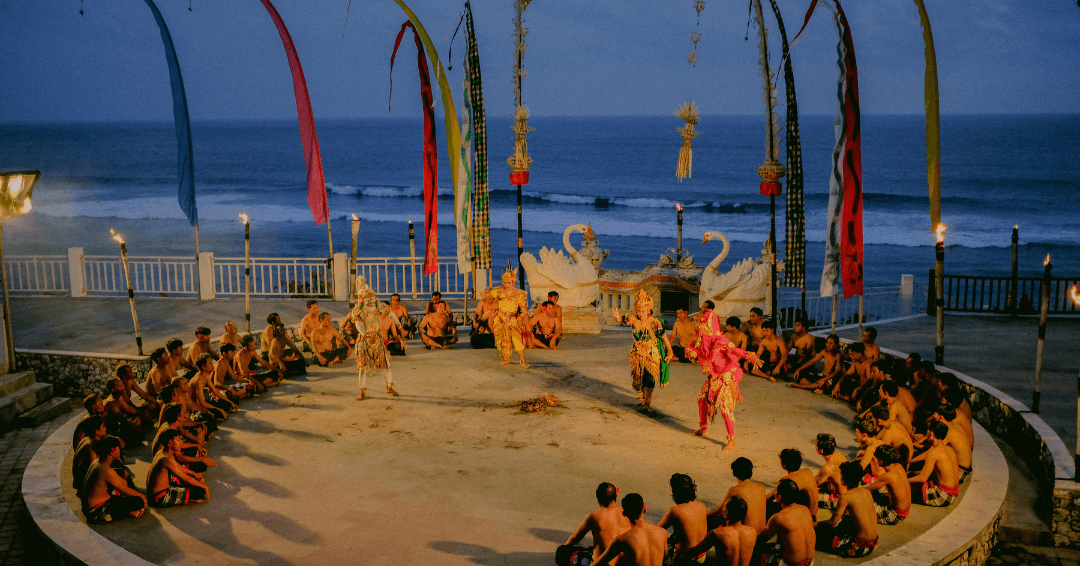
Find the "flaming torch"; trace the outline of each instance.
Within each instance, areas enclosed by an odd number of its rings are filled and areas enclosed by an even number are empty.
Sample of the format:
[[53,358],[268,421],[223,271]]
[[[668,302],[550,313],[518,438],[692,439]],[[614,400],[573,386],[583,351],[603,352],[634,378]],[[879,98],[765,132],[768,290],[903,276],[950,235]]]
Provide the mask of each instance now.
[[244,226],[245,248],[245,309],[246,331],[249,335],[251,333],[250,322],[250,301],[251,279],[250,242],[250,227],[249,216],[245,213],[240,213],[239,217]]
[[1043,355],[1050,296],[1052,272],[1051,255],[1047,254],[1044,263],[1044,271],[1041,294],[1040,319],[1038,333],[1038,339],[1036,357],[1035,377],[1033,395],[1032,412],[1039,413],[1042,365],[1043,361]]
[[351,250],[350,279],[351,290],[350,295],[350,312],[355,305],[354,299],[356,290],[355,283],[357,272],[357,243],[360,224],[360,220],[354,212],[351,216],[351,223],[352,243]]
[[944,298],[943,294],[944,280],[944,259],[945,247],[944,243],[947,226],[939,222],[935,229],[936,246],[935,287],[936,329],[935,364],[940,365],[944,363]]
[[1017,316],[1018,310],[1018,299],[1017,295],[1018,285],[1018,225],[1014,225],[1012,236],[1012,265],[1011,292],[1007,293],[1006,304],[1006,309],[1013,317]]
[[137,316],[134,294],[130,272],[128,256],[125,241],[121,235],[117,233],[114,229],[109,229],[113,239],[120,244],[122,262],[126,280],[131,313],[132,315],[135,332],[138,353],[141,357],[143,353],[141,334],[140,328]]
[[[1074,284],[1070,290],[1069,295],[1070,299],[1075,307],[1080,308],[1080,288]],[[1077,474],[1074,478],[1074,481],[1080,480],[1080,434],[1078,434],[1077,443],[1076,456],[1074,462],[1076,465]],[[1078,375],[1077,383],[1078,389],[1078,409],[1080,409],[1080,375]],[[1080,412],[1078,411],[1077,428],[1078,433],[1080,433]]]
[[683,208],[680,203],[676,203],[675,207],[677,211],[677,223],[678,233],[676,255],[676,265],[678,265],[684,253],[683,247]]

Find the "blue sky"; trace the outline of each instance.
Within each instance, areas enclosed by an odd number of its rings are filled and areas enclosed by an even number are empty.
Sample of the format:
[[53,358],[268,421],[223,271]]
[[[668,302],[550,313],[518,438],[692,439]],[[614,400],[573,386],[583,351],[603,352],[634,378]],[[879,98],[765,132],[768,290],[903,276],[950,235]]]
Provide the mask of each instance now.
[[[755,31],[746,43],[747,2],[707,0],[701,19],[700,63],[693,69],[685,62],[696,17],[690,0],[534,0],[525,15],[529,33],[524,94],[534,115],[666,115],[692,95],[704,114],[754,114],[762,111]],[[111,120],[171,121],[171,99],[163,48],[150,11],[141,0],[83,0],[63,0],[0,0],[0,18],[8,32],[0,36],[0,122]],[[1080,107],[1080,9],[1074,1],[926,0],[936,40],[943,113],[1076,113]],[[287,60],[271,20],[258,0],[156,0],[173,35],[185,79],[192,120],[296,118]],[[389,59],[395,35],[406,16],[392,0],[354,0],[344,38],[342,32],[348,0],[275,0],[297,44],[317,118],[387,117]],[[847,1],[845,7],[851,25],[859,67],[863,113],[922,113],[923,46],[916,8],[910,0]],[[512,111],[513,9],[511,0],[473,0],[488,114],[505,115]],[[792,53],[801,113],[835,113],[836,35],[827,11],[819,9]],[[439,48],[445,64],[451,36],[463,4],[448,0],[413,0],[411,4]],[[394,116],[418,116],[418,82],[411,39],[403,45],[395,75]],[[798,29],[809,1],[778,0],[790,35]],[[457,99],[464,46],[460,33],[452,50],[456,61],[450,77]],[[767,22],[775,27],[766,2]],[[778,33],[771,43],[778,53]]]

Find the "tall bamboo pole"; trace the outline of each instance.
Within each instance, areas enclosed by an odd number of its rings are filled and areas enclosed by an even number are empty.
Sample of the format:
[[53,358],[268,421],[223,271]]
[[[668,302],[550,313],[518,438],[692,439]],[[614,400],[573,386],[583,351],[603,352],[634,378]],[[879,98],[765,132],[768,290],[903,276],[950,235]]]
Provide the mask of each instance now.
[[1041,294],[1040,319],[1039,323],[1034,386],[1033,393],[1032,412],[1039,413],[1044,347],[1051,289],[1052,277],[1052,267],[1050,254],[1047,254],[1044,264],[1044,271]]
[[136,310],[133,287],[132,282],[129,265],[128,256],[124,239],[114,230],[110,229],[114,239],[120,244],[122,262],[126,280],[130,308],[133,320],[134,327],[138,352],[140,356],[144,355],[142,345],[141,333]]

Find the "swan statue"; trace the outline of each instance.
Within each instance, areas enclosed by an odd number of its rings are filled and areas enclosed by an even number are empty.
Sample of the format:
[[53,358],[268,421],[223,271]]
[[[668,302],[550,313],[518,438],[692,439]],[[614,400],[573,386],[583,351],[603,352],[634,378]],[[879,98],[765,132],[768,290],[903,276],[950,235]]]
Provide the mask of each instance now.
[[[721,322],[731,316],[737,316],[745,320],[749,315],[751,308],[757,307],[767,311],[768,297],[770,293],[771,269],[771,252],[764,250],[761,258],[747,258],[738,262],[725,273],[721,273],[718,268],[730,252],[730,242],[721,232],[708,231],[703,234],[702,245],[714,239],[721,239],[724,248],[708,265],[702,274],[699,295],[699,304],[711,299],[715,305],[714,311]],[[778,264],[778,270],[782,270],[782,264]]]
[[559,292],[559,305],[567,309],[573,309],[591,306],[599,297],[599,285],[597,269],[586,257],[570,244],[570,234],[575,231],[580,232],[588,238],[590,234],[595,241],[595,235],[589,226],[582,224],[570,225],[564,232],[563,239],[564,246],[569,255],[564,255],[562,250],[556,250],[543,247],[539,252],[539,260],[529,252],[521,254],[521,263],[526,272],[531,298],[534,302],[541,302],[547,299],[547,294],[551,291]]

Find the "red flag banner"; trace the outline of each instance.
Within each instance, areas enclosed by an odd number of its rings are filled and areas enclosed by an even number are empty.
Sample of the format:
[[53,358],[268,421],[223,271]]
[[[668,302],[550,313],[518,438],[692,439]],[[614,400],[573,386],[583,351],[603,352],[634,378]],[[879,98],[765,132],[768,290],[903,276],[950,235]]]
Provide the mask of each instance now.
[[318,225],[328,221],[329,214],[326,190],[321,157],[308,90],[300,61],[290,34],[279,14],[269,0],[261,0],[276,25],[289,61],[293,84],[299,124],[304,152],[307,175],[307,198],[312,215]]
[[412,29],[418,52],[418,62],[423,108],[425,137],[424,142],[424,192],[425,214],[425,248],[423,273],[428,276],[438,270],[438,229],[437,216],[438,210],[437,201],[438,197],[437,160],[432,89],[428,71],[428,65],[422,41],[413,23],[407,20],[402,26],[396,39],[391,59],[391,97],[392,95],[392,71],[395,57],[406,29]]
[[859,102],[857,66],[850,27],[839,1],[834,0],[842,32],[841,39],[845,47],[843,60],[846,85],[843,103],[844,121],[846,129],[843,170],[843,200],[841,250],[841,268],[845,299],[863,294],[864,271],[863,262],[864,243],[863,238],[863,193],[861,159],[861,116]]

